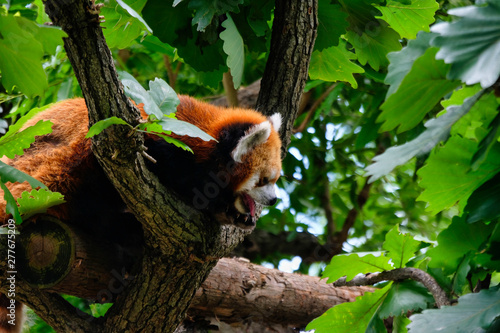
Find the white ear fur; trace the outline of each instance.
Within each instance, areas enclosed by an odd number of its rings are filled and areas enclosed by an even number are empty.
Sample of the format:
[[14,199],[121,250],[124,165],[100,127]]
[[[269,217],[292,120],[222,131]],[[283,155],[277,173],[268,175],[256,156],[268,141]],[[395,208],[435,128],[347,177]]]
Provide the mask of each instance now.
[[257,146],[267,141],[270,135],[271,131],[271,124],[268,120],[261,123],[253,126],[252,126],[239,141],[237,145],[231,154],[232,158],[237,162],[241,164],[243,156],[247,154],[253,150]]
[[281,126],[282,120],[281,114],[277,113],[276,113],[269,117],[269,121],[270,121],[272,125],[275,130],[275,131],[279,131],[279,130]]

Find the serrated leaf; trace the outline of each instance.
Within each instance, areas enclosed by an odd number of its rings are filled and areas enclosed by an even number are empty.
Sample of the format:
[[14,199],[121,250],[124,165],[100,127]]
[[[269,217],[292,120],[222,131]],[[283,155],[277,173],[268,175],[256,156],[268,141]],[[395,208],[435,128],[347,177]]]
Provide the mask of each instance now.
[[[13,196],[12,194],[6,186],[3,181],[0,181],[0,188],[2,189],[3,193],[3,199],[5,200],[6,204],[6,213],[12,215],[13,218],[16,223],[16,224],[20,224],[22,221],[21,215],[20,215],[16,200]],[[1,169],[0,171],[0,179],[1,177]]]
[[338,46],[331,47],[321,51],[314,51],[311,58],[309,73],[310,78],[313,80],[317,79],[330,82],[343,81],[349,82],[353,88],[357,88],[357,83],[353,75],[356,73],[363,73],[364,69],[352,62],[351,59],[355,59],[355,55],[347,50],[344,41],[341,41]]
[[36,40],[33,35],[23,29],[19,26],[17,18],[11,15],[0,15],[0,30],[3,36],[0,40],[0,67],[2,84],[7,91],[11,91],[16,87],[25,94],[29,96],[42,95],[45,89],[48,87],[47,78],[43,69],[41,61],[43,54],[43,47],[40,41]]
[[381,318],[388,318],[388,317],[405,315],[409,311],[413,311],[427,308],[428,304],[432,304],[434,302],[434,298],[430,295],[428,290],[423,286],[417,282],[412,280],[406,280],[399,282],[394,282],[385,299],[379,309],[378,314]]
[[40,120],[34,125],[27,128],[20,132],[7,136],[0,138],[0,156],[6,156],[11,159],[15,158],[16,155],[20,156],[24,154],[24,149],[29,148],[31,144],[35,141],[35,137],[44,135],[52,132],[52,122]]
[[385,6],[375,6],[383,15],[378,17],[384,20],[403,38],[414,39],[419,31],[429,31],[429,25],[434,22],[434,15],[439,6],[439,4],[434,0],[428,0],[410,1],[406,4],[403,4],[399,1],[389,0]]
[[197,26],[197,31],[204,31],[211,22],[214,16],[219,15],[225,14],[231,12],[238,13],[239,11],[238,6],[243,3],[243,0],[191,0],[189,3],[189,8],[195,9],[195,16],[193,17],[192,24]]
[[410,40],[407,45],[401,51],[389,53],[387,56],[390,62],[387,75],[384,82],[390,86],[386,96],[386,99],[395,92],[397,91],[401,83],[405,77],[410,71],[415,61],[426,52],[429,47],[430,41],[435,35],[430,33],[420,32],[415,40]]
[[332,283],[344,276],[346,276],[347,282],[359,274],[372,273],[393,269],[393,266],[389,262],[389,258],[382,256],[376,257],[372,254],[368,254],[360,257],[358,254],[351,254],[349,255],[338,255],[333,257],[330,263],[325,268],[322,274],[323,278],[328,278],[327,283]]
[[475,190],[469,198],[463,212],[468,213],[467,218],[467,223],[474,223],[480,221],[491,221],[499,217],[500,217],[500,173],[499,173]]
[[398,133],[406,131],[416,126],[424,117],[441,99],[444,96],[460,85],[460,81],[449,81],[446,77],[446,72],[450,66],[441,61],[435,60],[436,48],[430,48],[423,55],[415,61],[410,71],[404,78],[396,92],[389,96],[381,107],[383,111],[378,118],[378,122],[383,122],[380,131],[388,131],[398,127]]
[[328,310],[324,314],[317,318],[307,325],[306,330],[313,330],[317,333],[360,333],[364,332],[385,299],[392,284],[390,283],[383,288],[372,293],[367,292],[362,296],[358,297],[355,302],[339,304]]
[[381,154],[373,158],[374,163],[366,167],[366,177],[370,176],[369,183],[373,182],[383,176],[388,174],[396,167],[405,164],[413,157],[425,154],[432,150],[438,143],[448,138],[452,125],[456,123],[461,117],[469,111],[480,96],[481,91],[474,96],[467,99],[463,104],[458,106],[454,105],[449,107],[444,115],[428,121],[424,125],[427,129],[416,138],[411,141],[399,146],[391,147]]
[[496,1],[487,1],[488,6],[473,6],[451,9],[447,13],[462,18],[452,23],[445,22],[434,25],[430,30],[439,34],[430,44],[441,48],[436,55],[437,59],[443,59],[447,64],[452,64],[447,77],[452,80],[459,79],[470,85],[479,82],[483,88],[489,87],[496,82],[500,74],[500,64],[497,60],[500,56],[500,3]]
[[233,20],[229,14],[227,14],[227,18],[221,25],[226,29],[221,32],[219,36],[224,41],[223,48],[224,52],[228,55],[227,60],[227,65],[231,71],[233,79],[234,88],[238,89],[241,84],[243,74],[244,64],[244,45],[243,40]]
[[52,192],[48,190],[44,189],[34,190],[30,192],[23,192],[20,198],[16,199],[19,206],[19,211],[23,218],[26,219],[36,214],[41,214],[46,213],[47,209],[53,206],[61,204],[65,202],[61,193],[56,192]]
[[411,333],[434,333],[459,333],[482,332],[490,327],[494,319],[500,315],[500,289],[496,287],[486,290],[482,290],[478,293],[470,293],[459,298],[457,306],[446,306],[439,309],[425,310],[420,314],[415,314],[410,317],[412,322],[408,327]]
[[388,52],[398,51],[401,49],[400,36],[395,31],[388,27],[387,22],[379,21],[374,29],[364,31],[360,34],[349,30],[346,35],[347,40],[354,46],[358,60],[362,65],[369,64],[374,70],[378,71],[381,66],[386,66],[389,62],[387,56]]
[[93,125],[85,136],[85,138],[89,138],[101,133],[104,130],[113,125],[127,125],[131,127],[126,121],[120,118],[114,116],[109,118],[99,121]]
[[421,177],[420,186],[425,189],[416,200],[428,202],[427,210],[435,214],[436,213],[452,206],[461,201],[465,202],[474,190],[494,176],[500,169],[500,144],[496,145],[490,153],[480,169],[474,171],[470,169],[469,165],[473,155],[477,149],[477,142],[458,136],[452,136],[443,147],[431,154],[427,161],[426,165],[419,170],[417,174]]
[[13,182],[11,183],[17,182],[21,183],[27,181],[33,188],[40,187],[46,189],[47,187],[42,183],[36,179],[21,171],[1,161],[0,162],[0,183]]
[[216,140],[214,138],[200,129],[194,125],[187,122],[175,119],[169,118],[164,118],[158,122],[162,127],[166,131],[170,131],[180,136],[185,135],[192,137],[197,137],[205,141]]
[[39,108],[35,108],[30,111],[25,115],[18,120],[13,124],[9,126],[9,130],[8,131],[5,135],[0,138],[0,143],[4,140],[5,140],[9,137],[16,134],[24,125],[26,122],[37,114],[53,106],[54,104],[52,103]]
[[385,241],[383,244],[383,249],[387,251],[386,257],[390,257],[396,269],[404,267],[407,262],[414,256],[416,252],[419,248],[421,242],[417,241],[409,234],[401,234],[399,231],[399,225],[396,225],[386,234]]
[[437,239],[438,243],[436,247],[429,249],[426,253],[432,259],[429,263],[429,267],[443,268],[448,273],[455,271],[458,266],[461,259],[470,251],[474,253],[478,251],[483,243],[488,239],[494,228],[494,224],[486,225],[482,223],[467,224],[463,218],[454,217],[450,226],[439,234]]
[[330,0],[320,0],[318,3],[318,28],[317,37],[315,42],[314,49],[321,52],[323,49],[338,45],[340,36],[344,34],[348,25],[347,18],[348,14],[343,11],[341,6],[337,4],[332,4]]
[[154,79],[156,80],[148,82],[150,87],[149,94],[152,98],[161,111],[163,115],[169,115],[176,112],[178,106],[180,102],[177,94],[164,80],[157,78]]
[[137,81],[133,76],[126,72],[119,72],[120,79],[124,87],[125,94],[128,96],[138,104],[143,103],[144,105],[144,111],[149,115],[154,115],[158,119],[162,119],[163,113],[157,105],[154,100],[148,92]]

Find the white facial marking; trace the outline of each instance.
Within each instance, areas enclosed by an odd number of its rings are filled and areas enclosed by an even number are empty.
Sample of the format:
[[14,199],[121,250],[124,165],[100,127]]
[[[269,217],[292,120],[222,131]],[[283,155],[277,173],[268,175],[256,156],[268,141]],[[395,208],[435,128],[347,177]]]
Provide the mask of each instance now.
[[276,198],[276,194],[273,182],[261,187],[256,187],[248,192],[249,195],[257,202],[263,205],[270,205],[271,202]]

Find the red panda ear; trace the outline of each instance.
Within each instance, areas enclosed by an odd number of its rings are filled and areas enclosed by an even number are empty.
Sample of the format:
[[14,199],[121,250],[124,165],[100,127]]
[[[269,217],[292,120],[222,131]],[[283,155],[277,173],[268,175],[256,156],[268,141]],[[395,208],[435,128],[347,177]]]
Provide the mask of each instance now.
[[270,135],[271,131],[271,124],[268,120],[261,123],[253,126],[245,132],[245,135],[240,138],[236,146],[232,152],[231,155],[234,161],[241,163],[243,156],[249,153],[257,146],[261,144],[266,142]]
[[269,121],[270,121],[274,129],[278,132],[281,126],[282,120],[281,114],[277,113],[276,113],[269,117]]

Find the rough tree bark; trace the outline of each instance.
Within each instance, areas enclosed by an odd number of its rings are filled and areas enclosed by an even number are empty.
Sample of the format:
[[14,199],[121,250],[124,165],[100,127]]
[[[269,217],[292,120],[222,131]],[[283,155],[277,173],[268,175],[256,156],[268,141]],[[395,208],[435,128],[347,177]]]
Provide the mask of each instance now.
[[[171,195],[146,168],[143,159],[143,138],[139,135],[128,136],[125,127],[115,126],[93,139],[92,149],[99,162],[129,208],[143,226],[145,243],[143,259],[137,266],[137,273],[132,283],[122,292],[104,318],[96,320],[84,315],[75,315],[76,310],[58,296],[39,290],[33,290],[20,280],[18,286],[18,298],[29,305],[35,312],[58,331],[72,331],[113,332],[120,331],[171,332],[181,322],[196,291],[220,257],[228,253],[241,240],[245,233],[240,229],[232,227],[222,227]],[[117,116],[132,124],[137,124],[140,117],[138,111],[124,94],[99,23],[98,8],[92,0],[47,0],[45,4],[47,13],[55,25],[60,26],[69,36],[64,40],[65,48],[83,92],[89,112],[90,125],[108,117]],[[266,114],[281,112],[285,121],[285,128],[282,132],[283,138],[289,138],[292,123],[297,112],[300,98],[307,75],[309,58],[312,51],[317,23],[317,0],[297,1],[277,0],[270,58],[263,81],[267,95],[260,98],[259,107]]]

